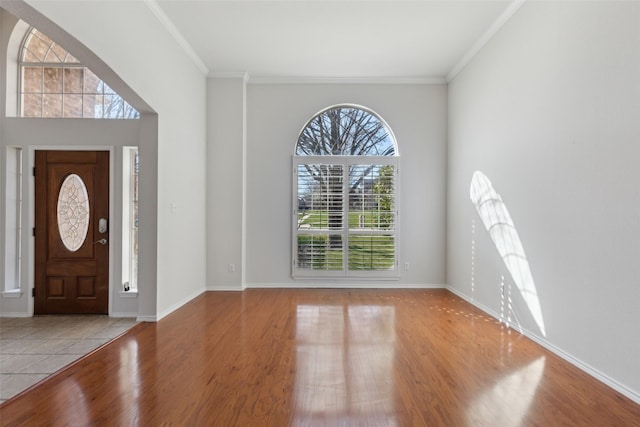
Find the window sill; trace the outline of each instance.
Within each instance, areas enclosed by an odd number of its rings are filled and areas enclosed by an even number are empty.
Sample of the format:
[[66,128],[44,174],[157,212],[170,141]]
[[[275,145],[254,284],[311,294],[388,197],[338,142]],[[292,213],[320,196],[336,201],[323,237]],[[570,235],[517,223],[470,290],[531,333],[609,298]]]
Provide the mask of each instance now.
[[400,279],[399,275],[387,276],[330,276],[308,275],[298,273],[294,275],[293,274],[292,279],[297,280],[303,280],[331,282],[364,282],[371,283],[380,282],[399,281]]
[[119,291],[119,296],[122,298],[137,298],[138,296],[138,291],[136,290],[131,290],[127,291]]
[[5,298],[19,298],[21,297],[23,293],[21,290],[22,289],[16,289],[12,290],[1,292],[2,297]]

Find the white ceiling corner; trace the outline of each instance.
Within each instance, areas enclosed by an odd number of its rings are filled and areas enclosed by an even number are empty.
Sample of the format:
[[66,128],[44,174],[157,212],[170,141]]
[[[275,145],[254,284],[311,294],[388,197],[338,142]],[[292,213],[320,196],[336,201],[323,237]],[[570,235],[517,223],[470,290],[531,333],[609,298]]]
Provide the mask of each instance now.
[[203,74],[207,75],[209,73],[209,69],[191,45],[157,3],[156,0],[143,0],[146,5],[170,34]]
[[143,0],[148,7],[204,74],[210,77],[242,77],[252,83],[351,83],[442,84],[451,81],[493,37],[526,0],[287,0],[180,0]]
[[446,77],[446,82],[451,82],[471,61],[508,21],[513,16],[526,0],[512,0],[508,7],[504,11],[491,25],[460,59],[449,72]]

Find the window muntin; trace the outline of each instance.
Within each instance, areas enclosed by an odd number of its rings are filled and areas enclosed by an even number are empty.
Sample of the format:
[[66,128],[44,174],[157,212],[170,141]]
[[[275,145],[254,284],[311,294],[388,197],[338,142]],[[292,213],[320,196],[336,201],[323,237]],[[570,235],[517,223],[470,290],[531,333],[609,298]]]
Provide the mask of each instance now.
[[293,277],[397,277],[396,225],[397,219],[396,195],[397,191],[397,147],[391,132],[383,121],[369,110],[350,105],[327,108],[310,120],[300,134],[293,162],[294,178],[294,212]]
[[20,84],[19,97],[21,117],[134,119],[139,118],[139,113],[89,69],[81,64],[78,60],[44,34],[32,27],[25,36],[20,55]]

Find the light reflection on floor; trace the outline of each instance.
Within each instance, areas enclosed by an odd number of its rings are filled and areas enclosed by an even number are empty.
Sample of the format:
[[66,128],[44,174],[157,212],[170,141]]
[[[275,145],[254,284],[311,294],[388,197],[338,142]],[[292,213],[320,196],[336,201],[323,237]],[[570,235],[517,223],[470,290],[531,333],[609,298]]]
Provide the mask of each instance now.
[[545,356],[541,356],[525,366],[499,380],[493,385],[489,387],[477,397],[467,411],[470,425],[482,425],[508,427],[516,427],[521,425],[535,395],[545,368]]
[[294,392],[295,413],[291,425],[376,425],[396,426],[392,378],[393,374],[395,335],[395,307],[389,306],[299,305],[297,309],[296,338],[296,363],[297,369]]
[[139,359],[138,348],[138,342],[134,340],[129,340],[126,345],[120,349],[120,364],[118,370],[120,393],[117,395],[125,402],[120,402],[122,406],[130,408],[130,417],[131,421],[140,419],[139,402],[141,398],[141,385],[142,383],[139,371],[139,367],[141,363]]

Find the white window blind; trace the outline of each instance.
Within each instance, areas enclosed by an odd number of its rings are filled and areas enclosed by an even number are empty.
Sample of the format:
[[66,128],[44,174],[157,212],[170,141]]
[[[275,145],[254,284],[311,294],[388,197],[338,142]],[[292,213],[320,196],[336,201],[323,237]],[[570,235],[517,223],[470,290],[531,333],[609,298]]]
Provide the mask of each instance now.
[[397,277],[396,242],[395,234],[397,213],[396,204],[397,157],[353,156],[334,156],[330,158],[317,156],[294,157],[294,215],[295,219],[293,272],[294,277]]

